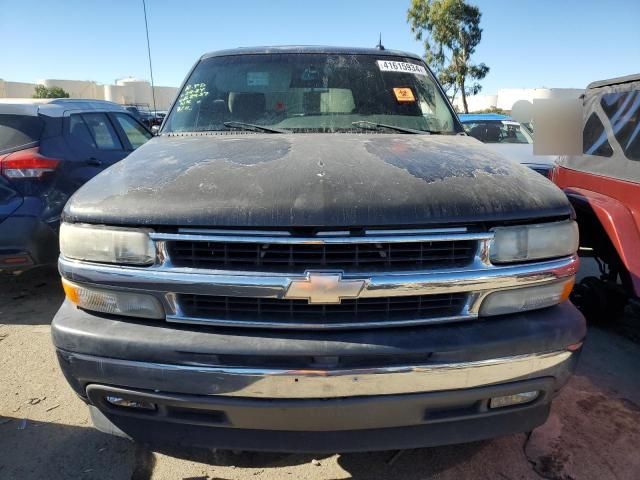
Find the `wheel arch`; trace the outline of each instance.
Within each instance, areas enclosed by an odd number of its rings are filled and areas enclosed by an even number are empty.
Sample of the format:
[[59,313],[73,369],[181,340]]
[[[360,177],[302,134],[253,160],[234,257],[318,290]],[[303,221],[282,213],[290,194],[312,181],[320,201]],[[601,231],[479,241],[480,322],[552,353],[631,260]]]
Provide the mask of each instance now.
[[607,263],[620,270],[623,282],[634,296],[640,296],[640,256],[637,251],[640,247],[640,232],[631,212],[623,203],[615,199],[590,190],[575,188],[568,188],[565,192],[573,205],[580,228],[581,246],[587,246],[593,248],[596,254]]

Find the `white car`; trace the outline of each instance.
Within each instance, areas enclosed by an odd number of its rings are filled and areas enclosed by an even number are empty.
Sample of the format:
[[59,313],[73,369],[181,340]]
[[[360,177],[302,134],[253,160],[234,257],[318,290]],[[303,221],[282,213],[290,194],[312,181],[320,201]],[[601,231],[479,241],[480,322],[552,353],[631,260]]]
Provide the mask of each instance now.
[[504,156],[525,165],[542,174],[548,176],[555,163],[555,156],[533,155],[533,137],[529,128],[505,115],[495,114],[461,114],[459,117],[467,134],[479,140]]

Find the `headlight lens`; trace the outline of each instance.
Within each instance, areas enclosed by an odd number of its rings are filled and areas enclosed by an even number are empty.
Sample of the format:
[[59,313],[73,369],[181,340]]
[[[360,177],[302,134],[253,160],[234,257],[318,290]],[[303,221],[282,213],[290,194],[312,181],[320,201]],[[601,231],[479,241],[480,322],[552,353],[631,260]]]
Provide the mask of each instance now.
[[151,265],[155,259],[155,246],[148,234],[148,230],[108,227],[62,223],[60,231],[60,250],[62,255],[67,258],[96,262],[135,265]]
[[75,284],[63,279],[62,281],[64,290],[67,298],[74,304],[79,307],[87,310],[100,312],[104,313],[154,319],[165,319],[165,313],[163,308],[158,299],[151,295],[140,293],[102,289]]
[[481,304],[479,316],[488,316],[522,312],[552,306],[567,300],[574,284],[574,276],[561,281],[540,285],[499,291],[489,294]]
[[574,254],[578,250],[579,240],[577,222],[571,221],[560,222],[510,227],[498,227],[494,229],[494,237],[490,246],[490,259],[492,263],[504,263],[525,261],[566,256]]

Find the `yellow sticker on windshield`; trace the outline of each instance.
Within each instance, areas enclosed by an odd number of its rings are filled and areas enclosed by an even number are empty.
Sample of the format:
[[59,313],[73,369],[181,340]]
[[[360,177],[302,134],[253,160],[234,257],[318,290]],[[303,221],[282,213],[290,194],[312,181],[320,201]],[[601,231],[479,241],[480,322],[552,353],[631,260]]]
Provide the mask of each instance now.
[[397,87],[392,89],[398,102],[415,102],[415,98],[412,90],[408,87]]

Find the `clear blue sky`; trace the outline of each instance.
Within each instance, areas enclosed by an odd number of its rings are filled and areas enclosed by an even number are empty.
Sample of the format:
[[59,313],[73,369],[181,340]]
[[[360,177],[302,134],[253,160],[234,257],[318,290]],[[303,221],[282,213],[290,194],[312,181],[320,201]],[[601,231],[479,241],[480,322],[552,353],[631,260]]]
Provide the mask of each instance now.
[[[422,53],[422,47],[413,37],[406,22],[406,11],[410,0],[325,0],[313,3],[302,0],[231,0],[227,1],[165,0],[147,0],[148,15],[156,84],[178,86],[195,60],[204,52],[240,46],[286,44],[318,44],[360,46],[375,46],[380,31],[386,47]],[[517,1],[485,0],[475,2],[482,11],[483,38],[474,58],[491,66],[491,72],[483,82],[483,93],[494,93],[500,87],[584,87],[589,81],[640,72],[640,0],[524,0]],[[0,0],[0,79],[32,82],[42,78],[89,80],[108,83],[126,75],[149,79],[141,0]]]

